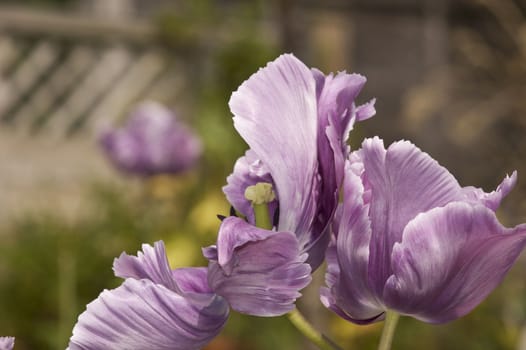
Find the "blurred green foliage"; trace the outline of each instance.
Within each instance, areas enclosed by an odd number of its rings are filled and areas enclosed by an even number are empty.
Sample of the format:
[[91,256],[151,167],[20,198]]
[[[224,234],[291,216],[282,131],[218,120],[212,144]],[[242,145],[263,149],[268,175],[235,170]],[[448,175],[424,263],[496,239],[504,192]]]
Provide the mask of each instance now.
[[[112,191],[97,189],[92,197],[99,208],[74,224],[66,223],[60,216],[48,213],[28,215],[16,220],[3,235],[5,240],[0,248],[0,254],[4,261],[0,278],[0,309],[2,313],[0,320],[0,329],[7,333],[17,335],[17,349],[52,349],[64,347],[76,315],[102,290],[116,285],[111,268],[112,260],[124,250],[135,252],[139,247],[141,242],[149,242],[161,228],[153,218],[153,213],[145,212],[136,217],[135,209]],[[71,305],[61,305],[65,298],[71,300]],[[67,334],[58,334],[68,328]],[[67,310],[60,310],[65,307],[71,308]],[[66,276],[60,273],[66,271]]]

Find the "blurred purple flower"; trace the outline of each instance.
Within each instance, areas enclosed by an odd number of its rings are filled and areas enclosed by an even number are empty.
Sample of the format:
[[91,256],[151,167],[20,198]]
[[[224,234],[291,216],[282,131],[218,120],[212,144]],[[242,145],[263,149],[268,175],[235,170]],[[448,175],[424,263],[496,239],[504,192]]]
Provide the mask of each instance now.
[[148,176],[160,174],[174,174],[182,172],[190,168],[194,165],[201,154],[202,150],[201,142],[193,132],[180,121],[176,117],[172,112],[160,104],[153,102],[148,102],[139,106],[130,116],[126,125],[119,129],[106,130],[101,134],[100,143],[107,156],[116,167],[125,173],[143,176]]
[[124,349],[189,350],[201,348],[220,332],[228,318],[229,308],[225,300],[212,292],[207,284],[207,268],[183,268],[171,270],[167,258],[163,242],[159,241],[153,246],[143,245],[143,252],[138,252],[137,257],[123,254],[115,260],[113,268],[116,276],[125,278],[124,283],[116,289],[103,291],[96,300],[88,304],[86,311],[80,315],[69,344],[69,350],[80,349]]
[[[316,69],[311,70],[290,53],[279,57],[253,75],[233,93],[229,104],[234,117],[234,126],[251,148],[237,162],[223,189],[229,201],[237,211],[247,218],[249,225],[233,219],[223,223],[217,242],[218,256],[211,254],[211,282],[236,310],[253,315],[270,316],[281,314],[292,309],[299,290],[309,283],[310,278],[305,277],[322,263],[329,238],[329,225],[337,205],[339,189],[343,176],[344,160],[349,152],[347,144],[348,135],[355,121],[365,120],[375,115],[374,100],[357,108],[353,102],[367,80],[362,75],[341,73],[326,76]],[[277,198],[268,203],[269,215],[276,232],[253,228],[255,221],[254,208],[245,195],[246,188],[260,183],[271,184]],[[270,262],[280,251],[282,255],[273,261],[283,267],[283,276],[276,278],[276,272],[267,263],[259,265],[257,260],[251,259],[245,250],[254,250],[261,261]],[[281,279],[289,272],[297,278],[283,283],[284,290],[264,287],[266,281],[276,281]],[[245,268],[260,277],[240,280],[239,276]],[[230,271],[231,257],[244,256],[236,263],[239,270]],[[289,251],[283,251],[280,240],[285,240]],[[229,252],[228,258],[221,259],[221,251]],[[306,261],[312,269],[297,265]],[[251,295],[251,287],[259,292]]]
[[501,201],[515,185],[517,173],[505,178],[495,191],[488,193],[473,187],[461,187],[453,176],[428,155],[409,142],[403,141],[394,143],[386,150],[380,138],[366,139],[360,150],[352,153],[346,168],[343,190],[344,200],[337,214],[334,226],[336,235],[327,252],[328,269],[326,277],[327,288],[321,289],[321,301],[329,308],[345,319],[357,323],[368,323],[382,319],[387,309],[431,323],[444,323],[458,318],[470,312],[500,283],[526,244],[526,224],[509,229],[502,226],[494,215]]
[[0,350],[12,350],[14,346],[15,340],[15,338],[13,337],[0,337]]

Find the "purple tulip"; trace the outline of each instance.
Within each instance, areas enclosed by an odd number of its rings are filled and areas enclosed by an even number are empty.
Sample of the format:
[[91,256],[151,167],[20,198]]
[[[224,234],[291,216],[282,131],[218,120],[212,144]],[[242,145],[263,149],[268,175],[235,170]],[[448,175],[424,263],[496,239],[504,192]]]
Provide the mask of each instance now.
[[[234,117],[234,126],[251,148],[236,162],[233,173],[227,179],[228,183],[223,189],[229,201],[237,211],[245,217],[249,224],[243,224],[241,219],[230,219],[222,224],[217,242],[218,257],[212,254],[209,277],[210,281],[236,310],[253,315],[270,316],[281,314],[292,309],[299,290],[308,284],[310,280],[305,274],[317,268],[322,262],[329,239],[329,225],[337,205],[339,189],[344,173],[344,160],[349,152],[346,139],[355,122],[374,116],[374,100],[357,108],[353,102],[367,80],[362,75],[342,73],[326,76],[317,70],[309,68],[291,54],[281,56],[253,75],[233,93],[229,104]],[[253,204],[247,197],[247,188],[258,184],[267,184],[273,192],[266,202],[273,231],[254,228],[256,223]],[[230,259],[221,259],[221,251],[228,251],[232,257],[245,256],[246,269],[258,274],[258,278],[240,280],[235,268],[231,273],[228,263]],[[284,275],[276,279],[267,264],[260,265],[243,250],[258,251],[258,258],[268,263],[277,252],[281,252],[280,266],[284,269]],[[286,272],[295,277],[282,285],[288,291],[261,288],[267,280],[281,280]],[[284,252],[280,243],[285,240],[288,251]],[[240,272],[245,269],[240,260],[237,265]],[[257,294],[250,294],[251,286],[258,290]],[[299,267],[300,262],[311,267]],[[234,292],[231,296],[227,290]]]
[[526,224],[511,229],[503,227],[496,218],[495,211],[516,183],[516,173],[506,178],[495,191],[488,193],[473,187],[461,187],[453,176],[428,155],[407,141],[396,142],[386,150],[380,138],[366,139],[360,150],[352,153],[346,168],[343,190],[344,200],[339,210],[335,224],[335,238],[327,252],[328,269],[326,277],[327,288],[321,289],[321,301],[329,308],[345,319],[357,323],[369,323],[382,319],[387,309],[431,323],[444,323],[458,318],[470,312],[500,283],[526,244]]
[[106,154],[112,163],[124,173],[143,176],[148,176],[160,174],[174,174],[182,172],[190,168],[194,165],[201,154],[202,150],[201,142],[190,129],[177,119],[173,113],[158,103],[150,102],[141,105],[132,113],[126,125],[120,129],[107,130],[101,134],[100,142]]
[[0,350],[12,350],[14,346],[15,340],[15,338],[13,337],[0,337]]
[[159,241],[153,246],[143,245],[143,252],[139,252],[137,257],[124,254],[114,261],[114,269],[116,276],[125,278],[124,283],[116,289],[103,291],[96,300],[88,304],[86,311],[80,315],[69,344],[69,349],[138,349],[153,349],[188,350],[201,348],[220,332],[228,318],[229,310],[228,305],[224,299],[212,292],[207,284],[207,268],[183,268],[172,270],[168,263],[163,242]]

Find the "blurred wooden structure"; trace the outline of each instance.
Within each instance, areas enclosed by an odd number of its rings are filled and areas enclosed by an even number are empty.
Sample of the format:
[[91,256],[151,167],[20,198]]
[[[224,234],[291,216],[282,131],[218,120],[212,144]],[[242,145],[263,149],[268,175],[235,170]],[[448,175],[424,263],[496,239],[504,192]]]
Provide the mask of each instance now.
[[2,191],[0,220],[34,210],[49,209],[71,218],[77,217],[85,206],[85,185],[99,179],[118,181],[116,172],[110,168],[97,146],[95,139],[99,128],[126,114],[132,105],[144,99],[153,99],[162,102],[172,102],[181,92],[182,63],[158,41],[155,27],[149,22],[135,18],[121,18],[65,12],[55,12],[0,6],[0,187]]
[[119,116],[134,101],[151,98],[162,100],[169,99],[177,83],[174,79],[175,60],[157,43],[155,28],[149,23],[136,19],[106,19],[94,16],[67,13],[36,12],[32,10],[5,8],[0,7],[0,121],[13,126],[18,130],[38,132],[46,129],[46,134],[61,136],[74,134],[84,129],[92,130],[103,119],[107,121]]

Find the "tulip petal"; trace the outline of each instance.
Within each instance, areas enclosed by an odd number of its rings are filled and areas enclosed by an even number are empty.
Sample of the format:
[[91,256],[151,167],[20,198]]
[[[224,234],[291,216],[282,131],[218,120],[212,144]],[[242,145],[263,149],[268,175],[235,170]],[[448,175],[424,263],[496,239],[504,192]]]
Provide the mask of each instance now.
[[13,337],[0,337],[0,350],[12,350],[14,346],[15,340],[15,338]]
[[468,313],[482,301],[502,280],[523,249],[526,244],[526,225],[521,225],[511,229],[504,228],[498,221],[493,211],[482,205],[475,205],[463,202],[453,202],[442,208],[436,208],[419,215],[409,223],[404,231],[402,242],[394,245],[392,256],[393,275],[388,279],[385,288],[385,302],[388,307],[426,322],[439,323],[451,321]]
[[322,290],[322,301],[324,305],[346,319],[356,323],[366,323],[378,320],[383,313],[383,308],[376,300],[368,285],[369,246],[371,237],[371,225],[368,215],[370,206],[363,201],[364,188],[359,175],[354,173],[350,163],[347,163],[343,187],[344,199],[343,204],[340,209],[339,225],[336,229],[336,243],[331,244],[326,256],[328,265],[326,279],[328,290]]
[[[343,160],[346,156],[345,152],[341,152],[346,150],[346,142],[355,120],[355,114],[356,110],[354,101],[366,82],[366,78],[358,74],[348,74],[341,72],[336,75],[330,74],[326,76],[316,69],[311,69],[316,80],[318,95],[318,136],[319,158],[321,162],[335,158],[335,162],[341,166],[329,170],[329,174],[334,174],[334,171],[339,169],[338,184],[343,177]],[[331,152],[329,148],[333,148]]]
[[256,316],[277,316],[291,311],[294,307],[295,300],[301,295],[299,291],[307,285],[311,279],[309,265],[305,263],[306,254],[301,254],[298,241],[292,232],[281,232],[259,229],[236,217],[229,217],[224,220],[221,226],[217,243],[217,248],[211,247],[204,249],[205,256],[210,259],[208,277],[209,284],[214,292],[224,297],[235,311]]
[[511,176],[506,176],[498,187],[493,191],[489,193],[484,192],[482,189],[470,186],[462,188],[462,190],[468,201],[478,202],[495,211],[498,209],[503,198],[506,197],[516,184],[517,178],[517,173],[518,172],[514,171]]
[[317,69],[311,69],[316,82],[316,87],[318,99],[318,133],[317,137],[318,151],[318,157],[320,164],[320,175],[323,182],[323,190],[319,195],[319,209],[316,217],[322,219],[315,222],[314,234],[321,234],[333,214],[337,204],[339,188],[343,179],[344,163],[350,151],[347,141],[356,117],[356,110],[354,101],[366,82],[365,77],[357,74],[348,74],[341,72],[336,75],[330,74],[326,76]]
[[191,267],[187,268],[178,268],[173,270],[172,273],[173,278],[176,284],[185,296],[189,293],[214,293],[211,289],[208,284],[207,278],[208,271],[207,267]]
[[[325,187],[330,190],[330,195],[335,195],[331,191],[336,191],[343,179],[344,163],[348,156],[349,150],[347,143],[349,134],[353,127],[357,115],[354,101],[363,87],[366,81],[365,77],[358,74],[348,74],[341,72],[334,77],[332,73],[324,77],[323,86],[319,94],[318,103],[318,116],[319,120],[318,133],[318,150],[321,167],[321,174],[324,181]],[[313,68],[313,74],[317,76],[317,89],[320,89],[318,85],[321,85],[320,72]],[[372,112],[370,108],[365,112]]]
[[167,288],[180,294],[182,293],[175,281],[172,275],[172,271],[169,264],[166,254],[165,246],[163,241],[157,241],[153,247],[147,244],[142,244],[142,251],[137,252],[137,257],[128,255],[124,253],[114,260],[113,269],[117,277],[125,278],[144,279],[149,279],[155,283],[163,285]]
[[357,107],[356,110],[356,119],[357,121],[361,121],[366,120],[374,116],[376,113],[375,105],[376,99],[371,99],[371,100],[364,104]]
[[361,151],[357,151],[365,170],[363,179],[365,186],[371,189],[370,217],[372,230],[370,254],[369,281],[378,298],[382,297],[385,282],[392,273],[390,265],[392,248],[394,244],[402,240],[402,232],[406,224],[419,213],[463,198],[459,184],[453,176],[426,153],[423,152],[410,142],[404,141],[395,142],[385,151],[383,141],[376,137],[364,140]]
[[69,350],[84,349],[96,350],[111,349],[126,349],[130,350],[155,349],[184,350],[199,349],[216,336],[223,327],[228,316],[228,306],[222,298],[212,294],[208,296],[208,301],[205,306],[201,305],[197,306],[191,301],[161,285],[145,279],[139,280],[129,278],[117,289],[102,292],[96,300],[88,304],[86,311],[79,316],[78,322],[74,327],[69,346]]
[[320,288],[320,299],[323,305],[334,312],[345,320],[358,324],[367,324],[383,320],[384,316],[384,311],[368,302],[362,303],[353,295],[351,291],[346,290],[344,284],[346,283],[345,278],[341,276],[341,272],[336,251],[336,245],[332,241],[327,250],[326,261],[327,261],[326,284],[329,286]]
[[229,104],[234,117],[234,125],[239,133],[270,171],[276,186],[276,194],[279,199],[280,213],[279,230],[295,232],[300,237],[306,233],[311,225],[316,207],[313,187],[317,170],[316,140],[317,130],[316,100],[315,81],[310,70],[291,54],[281,56],[253,75],[232,94]]

